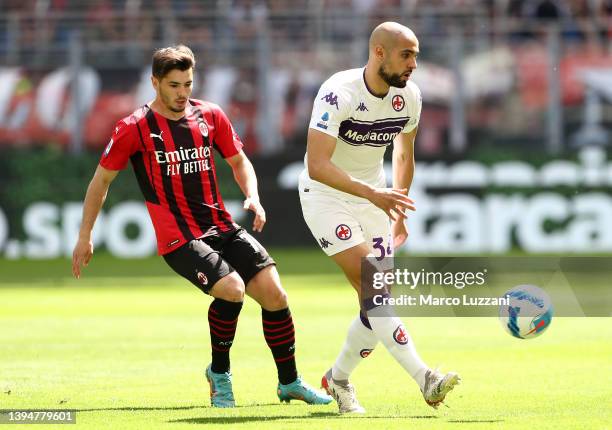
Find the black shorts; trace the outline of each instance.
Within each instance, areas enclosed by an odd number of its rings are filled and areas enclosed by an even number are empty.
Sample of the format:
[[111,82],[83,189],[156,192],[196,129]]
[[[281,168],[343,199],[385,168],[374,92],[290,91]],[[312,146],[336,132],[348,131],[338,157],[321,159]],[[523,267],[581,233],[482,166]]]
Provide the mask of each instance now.
[[176,272],[188,280],[205,293],[208,294],[213,285],[222,278],[235,271],[239,274],[245,285],[260,271],[264,268],[275,263],[261,244],[244,229],[239,229],[190,241],[176,250],[163,256],[168,265]]

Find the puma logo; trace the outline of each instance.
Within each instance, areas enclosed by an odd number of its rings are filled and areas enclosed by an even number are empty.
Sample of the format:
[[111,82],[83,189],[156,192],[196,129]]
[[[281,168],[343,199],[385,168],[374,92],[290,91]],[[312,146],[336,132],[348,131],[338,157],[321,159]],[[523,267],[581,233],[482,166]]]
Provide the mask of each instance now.
[[162,130],[159,135],[152,133],[150,133],[150,137],[155,137],[159,138],[162,142],[164,141],[162,136],[163,132]]

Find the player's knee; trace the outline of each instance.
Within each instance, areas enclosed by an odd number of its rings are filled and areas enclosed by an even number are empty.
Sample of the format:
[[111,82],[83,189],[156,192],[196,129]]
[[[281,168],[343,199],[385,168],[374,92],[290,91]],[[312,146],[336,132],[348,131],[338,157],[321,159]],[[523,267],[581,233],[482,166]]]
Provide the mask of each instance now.
[[361,256],[367,254],[366,250],[360,249],[351,251],[352,253],[341,258],[336,259],[336,261],[341,267],[345,275],[350,283],[357,292],[359,292],[361,288],[362,278],[362,265],[365,261],[366,265],[368,261]]
[[382,286],[376,281],[378,278],[377,274],[382,273],[381,268],[374,259],[366,258],[362,263],[361,270],[361,274],[359,282],[360,286],[360,297],[362,308],[362,310],[369,310],[376,306],[374,299],[375,296],[389,294],[387,289],[383,284]]
[[224,278],[220,280],[214,288],[215,292],[214,296],[230,302],[241,302],[244,300],[245,288],[243,281],[237,276],[229,275]]
[[244,299],[244,294],[245,292],[243,283],[234,282],[224,288],[225,296],[225,300],[233,302],[242,302]]
[[286,293],[282,287],[279,286],[273,290],[268,299],[268,305],[267,310],[277,310],[284,309],[288,307],[288,298]]
[[348,279],[352,286],[357,290],[359,290],[361,286],[361,275],[357,273],[356,273],[348,276]]

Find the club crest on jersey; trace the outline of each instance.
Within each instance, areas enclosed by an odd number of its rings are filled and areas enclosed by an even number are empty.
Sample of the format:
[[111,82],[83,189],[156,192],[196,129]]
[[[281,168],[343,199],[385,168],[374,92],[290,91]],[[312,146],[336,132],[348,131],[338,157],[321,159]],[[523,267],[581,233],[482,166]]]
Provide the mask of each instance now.
[[374,349],[362,349],[360,352],[360,356],[363,358],[365,358],[369,356],[373,350]]
[[335,232],[336,236],[341,240],[347,240],[351,238],[352,236],[352,232],[349,226],[345,224],[341,224],[336,227]]
[[197,278],[200,283],[204,286],[205,286],[208,284],[208,280],[205,274],[201,272],[197,272]]
[[396,342],[401,345],[404,345],[408,343],[408,335],[403,325],[399,325],[395,330],[393,333],[393,337]]
[[392,106],[394,110],[398,112],[402,110],[404,108],[405,104],[404,98],[400,95],[395,95],[392,99]]
[[198,125],[200,131],[203,137],[208,137],[209,133],[208,127],[204,121],[200,121]]

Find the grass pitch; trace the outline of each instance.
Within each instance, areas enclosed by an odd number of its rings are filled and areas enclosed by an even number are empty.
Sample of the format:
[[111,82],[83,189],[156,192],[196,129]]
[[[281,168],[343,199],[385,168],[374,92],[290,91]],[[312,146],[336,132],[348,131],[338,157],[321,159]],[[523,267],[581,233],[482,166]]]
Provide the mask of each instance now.
[[[274,362],[262,336],[259,307],[248,298],[240,318],[231,360],[237,409],[223,410],[209,408],[208,387],[202,373],[210,358],[206,314],[210,299],[170,271],[160,258],[138,261],[119,261],[97,254],[79,282],[69,278],[70,265],[67,260],[43,262],[0,262],[0,409],[72,409],[78,411],[76,428],[151,429],[159,428],[284,429],[563,429],[610,429],[612,331],[609,318],[555,318],[544,336],[528,341],[516,340],[504,332],[496,318],[403,318],[425,362],[459,372],[464,382],[447,397],[447,406],[435,411],[425,404],[416,385],[380,345],[357,370],[352,379],[367,416],[337,416],[335,405],[309,407],[297,401],[283,406],[277,400]],[[323,372],[333,363],[348,325],[356,313],[356,301],[343,278],[320,253],[276,252],[281,278],[288,293],[297,331],[298,366],[305,379],[317,387]]]

